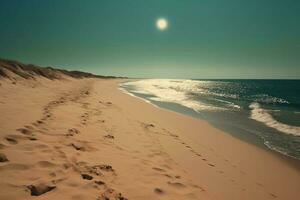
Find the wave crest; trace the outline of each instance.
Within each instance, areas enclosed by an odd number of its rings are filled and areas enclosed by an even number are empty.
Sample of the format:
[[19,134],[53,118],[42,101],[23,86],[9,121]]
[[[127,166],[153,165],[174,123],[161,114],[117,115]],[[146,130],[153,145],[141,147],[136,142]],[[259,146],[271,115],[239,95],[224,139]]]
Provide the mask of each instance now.
[[271,114],[268,113],[268,111],[262,108],[261,107],[259,103],[255,102],[252,102],[249,107],[252,109],[251,112],[251,118],[255,120],[263,123],[269,127],[273,128],[277,130],[286,134],[288,134],[296,136],[300,136],[300,127],[296,126],[292,126],[290,125],[284,124],[274,119]]

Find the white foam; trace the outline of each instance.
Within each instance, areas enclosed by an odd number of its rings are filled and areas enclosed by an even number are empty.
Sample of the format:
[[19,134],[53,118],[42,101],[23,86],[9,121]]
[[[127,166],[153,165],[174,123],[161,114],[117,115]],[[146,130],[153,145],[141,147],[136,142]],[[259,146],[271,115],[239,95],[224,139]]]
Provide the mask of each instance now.
[[251,118],[255,120],[263,123],[269,127],[273,128],[283,133],[298,136],[300,136],[300,127],[296,126],[292,126],[290,125],[284,124],[274,119],[268,112],[268,111],[260,107],[260,104],[256,102],[252,102],[249,107],[252,109],[251,112]]
[[142,100],[156,107],[159,107],[157,106],[150,101],[146,99],[144,99],[135,95],[131,93],[130,93],[124,89],[119,87],[118,89],[124,93],[134,97]]
[[271,96],[267,94],[260,94],[258,95],[253,95],[252,97],[255,102],[265,103],[270,104],[277,104],[275,103],[284,104],[289,104],[289,101],[286,100],[278,97]]
[[224,103],[233,108],[240,109],[241,107],[239,105],[235,104],[232,102],[228,101],[215,98],[215,100],[220,102]]
[[127,82],[122,84],[124,86],[130,86],[135,88],[131,91],[140,94],[146,94],[154,96],[149,98],[152,100],[157,101],[175,103],[192,109],[197,112],[203,110],[209,110],[214,111],[221,110],[225,110],[225,108],[216,107],[208,104],[203,103],[197,100],[193,100],[189,94],[190,93],[201,93],[201,85],[202,81],[191,80],[187,80],[161,79],[147,79],[141,80],[131,82]]

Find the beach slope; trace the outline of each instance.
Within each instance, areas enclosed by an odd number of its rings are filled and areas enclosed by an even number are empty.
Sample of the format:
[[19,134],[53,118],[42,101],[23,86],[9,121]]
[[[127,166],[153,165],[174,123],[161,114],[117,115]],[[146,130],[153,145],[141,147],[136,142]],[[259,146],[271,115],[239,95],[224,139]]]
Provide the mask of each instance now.
[[300,176],[299,163],[288,159],[239,140],[213,127],[206,122],[156,107],[141,100],[124,93],[118,89],[118,84],[126,80],[114,78],[67,72],[51,69],[51,74],[46,71],[20,67],[20,63],[15,66],[4,61],[7,66],[0,69],[0,199],[124,199],[213,199],[238,200],[297,199],[300,195]]

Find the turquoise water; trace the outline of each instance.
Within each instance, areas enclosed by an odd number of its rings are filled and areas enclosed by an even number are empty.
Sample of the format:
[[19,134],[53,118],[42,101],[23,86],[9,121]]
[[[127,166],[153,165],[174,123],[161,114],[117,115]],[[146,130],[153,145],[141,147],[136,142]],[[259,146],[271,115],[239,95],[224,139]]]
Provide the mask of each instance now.
[[142,80],[132,81],[119,85],[122,89],[131,94],[142,98],[158,106],[203,119],[208,121],[215,126],[237,137],[256,144],[273,150],[283,154],[300,160],[300,80],[180,80],[158,79],[146,79]]

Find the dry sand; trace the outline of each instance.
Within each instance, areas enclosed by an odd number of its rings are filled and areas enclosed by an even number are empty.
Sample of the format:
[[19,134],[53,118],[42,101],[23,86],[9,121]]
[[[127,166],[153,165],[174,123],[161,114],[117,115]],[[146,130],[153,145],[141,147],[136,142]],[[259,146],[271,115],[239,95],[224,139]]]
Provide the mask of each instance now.
[[0,200],[21,199],[72,199],[76,200],[101,199],[177,199],[262,200],[275,199],[294,200],[300,197],[300,177],[299,162],[291,164],[275,154],[239,140],[213,127],[204,121],[159,108],[121,92],[118,88],[119,79],[104,80],[87,78],[83,79],[50,80],[45,78],[38,78],[34,80],[21,79],[14,84],[8,79],[0,79]]

